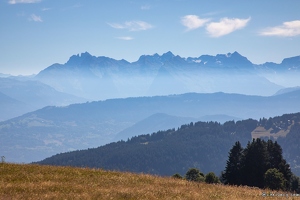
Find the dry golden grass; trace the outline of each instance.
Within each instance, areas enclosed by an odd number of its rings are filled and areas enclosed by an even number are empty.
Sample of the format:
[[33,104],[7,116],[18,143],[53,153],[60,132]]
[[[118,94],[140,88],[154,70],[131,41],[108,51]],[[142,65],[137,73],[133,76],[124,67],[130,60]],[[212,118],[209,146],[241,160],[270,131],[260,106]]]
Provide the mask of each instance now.
[[[229,200],[241,199],[245,200],[252,199],[283,199],[283,197],[261,197],[263,190],[255,188],[218,185],[211,185],[203,183],[195,183],[168,177],[160,177],[141,174],[125,173],[83,168],[61,167],[30,165],[0,163],[0,199],[173,199],[197,199],[202,200],[211,199],[231,199]],[[289,197],[289,199],[300,199],[300,197]]]
[[281,130],[276,133],[272,133],[270,132],[274,129],[270,128],[269,130],[266,130],[264,127],[260,126],[256,128],[256,129],[251,132],[252,138],[253,139],[255,139],[263,137],[267,137],[269,138],[274,137],[276,139],[279,137],[286,137],[286,136],[290,131],[292,125],[290,126],[289,126],[287,130]]
[[271,128],[268,130],[267,130],[263,127],[262,126],[258,126],[256,129],[251,132],[252,138],[253,139],[255,139],[263,137],[267,137],[271,138],[272,137],[276,139],[279,137],[286,137],[286,136],[290,131],[292,127],[295,123],[293,120],[292,123],[286,130],[281,130],[276,133],[272,133],[270,132],[274,129],[272,128]]

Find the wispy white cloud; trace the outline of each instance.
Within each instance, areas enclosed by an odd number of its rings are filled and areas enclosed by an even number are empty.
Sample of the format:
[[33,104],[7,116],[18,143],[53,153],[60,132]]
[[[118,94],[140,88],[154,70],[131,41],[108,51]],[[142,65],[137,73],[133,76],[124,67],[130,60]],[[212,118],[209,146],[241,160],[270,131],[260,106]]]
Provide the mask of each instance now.
[[9,0],[8,3],[11,4],[28,3],[37,3],[42,1],[40,0]]
[[117,39],[129,41],[129,40],[133,40],[135,38],[128,36],[125,36],[121,37],[116,37]]
[[39,22],[43,22],[43,21],[41,17],[34,14],[31,14],[30,18],[29,19],[30,21]]
[[118,29],[125,29],[125,26],[123,24],[113,23],[106,23],[113,28]]
[[209,21],[211,20],[209,19],[202,19],[200,18],[196,15],[187,15],[181,18],[181,24],[185,26],[186,28],[187,26],[187,31],[193,30],[203,26]]
[[128,21],[122,24],[116,23],[109,23],[107,24],[114,28],[119,29],[126,29],[130,31],[138,31],[147,30],[152,28],[154,27],[150,24],[146,22],[142,21]]
[[279,26],[271,27],[265,29],[260,32],[260,35],[269,36],[276,36],[287,37],[291,37],[295,36],[300,35],[300,20],[296,20],[294,21],[284,22],[283,24]]
[[241,29],[245,27],[251,19],[250,17],[246,19],[230,18],[223,18],[218,22],[212,22],[208,24],[207,23],[206,29],[208,34],[212,37],[220,37],[231,33],[239,29]]

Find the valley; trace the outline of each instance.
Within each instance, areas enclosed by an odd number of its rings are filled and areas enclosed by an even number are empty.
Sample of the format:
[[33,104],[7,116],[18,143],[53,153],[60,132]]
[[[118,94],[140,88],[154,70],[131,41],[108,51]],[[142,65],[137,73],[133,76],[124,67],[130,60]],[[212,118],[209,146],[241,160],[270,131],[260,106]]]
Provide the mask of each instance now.
[[[291,72],[290,66],[293,66],[293,74],[297,74],[299,63],[298,57],[284,59],[281,64],[267,63],[260,65],[253,64],[248,59],[237,52],[212,56],[204,55],[194,58],[190,57],[184,58],[169,52],[163,54],[143,55],[135,62],[129,62],[125,60],[117,60],[103,56],[97,57],[86,52],[71,57],[65,64],[54,64],[41,71],[38,75],[29,77],[1,77],[1,88],[3,102],[11,102],[20,106],[9,107],[5,104],[1,104],[3,109],[9,108],[11,114],[18,115],[0,122],[1,145],[0,151],[10,162],[27,163],[40,161],[46,158],[59,153],[102,147],[111,143],[121,141],[128,141],[139,135],[147,135],[179,128],[190,123],[207,122],[227,123],[233,120],[236,125],[244,120],[256,120],[255,125],[239,138],[245,143],[253,138],[262,137],[272,137],[279,140],[287,137],[294,125],[290,124],[288,128],[283,130],[266,129],[259,126],[259,118],[267,119],[289,113],[297,113],[300,109],[299,103],[300,95],[299,87],[285,88],[268,80],[266,74],[275,74],[282,77]],[[227,147],[222,151],[227,152],[234,139],[229,136],[219,144]],[[193,165],[210,168],[192,159]],[[294,155],[289,153],[291,162],[298,160]],[[212,167],[216,173],[220,173],[220,166]],[[225,154],[218,160],[225,162]],[[28,105],[28,110],[22,111],[19,107],[25,109]],[[2,110],[3,115],[9,111]],[[293,163],[294,168],[299,164]],[[204,137],[213,137],[208,135]]]
[[289,199],[295,199],[300,192],[300,35],[299,0],[281,1],[205,1],[146,1],[132,0],[110,1],[85,1],[5,0],[0,2],[0,56],[0,199],[239,199],[282,198],[287,191]]

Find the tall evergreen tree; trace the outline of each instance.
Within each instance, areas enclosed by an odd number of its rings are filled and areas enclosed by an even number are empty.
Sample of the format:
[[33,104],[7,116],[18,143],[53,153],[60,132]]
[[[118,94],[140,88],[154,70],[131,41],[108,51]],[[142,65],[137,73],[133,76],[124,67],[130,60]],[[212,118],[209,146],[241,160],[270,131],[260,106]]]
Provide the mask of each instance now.
[[268,168],[277,168],[282,161],[283,159],[282,153],[282,149],[275,140],[274,144],[272,140],[268,140],[267,142],[268,160]]
[[290,166],[286,161],[284,158],[280,164],[279,163],[278,169],[284,176],[284,177],[286,180],[285,185],[285,189],[288,190],[291,188],[291,179],[292,175],[293,175],[291,171]]
[[225,171],[222,175],[222,179],[224,180],[225,184],[236,185],[240,185],[241,183],[241,179],[240,175],[241,169],[241,165],[242,155],[243,149],[239,141],[237,141],[232,148],[229,153],[227,164],[225,170]]
[[232,149],[229,151],[229,156],[225,170],[222,175],[222,179],[225,184],[245,185],[263,188],[270,185],[266,185],[265,178],[265,174],[268,169],[275,169],[282,175],[284,180],[281,182],[284,184],[281,189],[289,190],[291,187],[291,179],[292,175],[291,170],[285,159],[283,158],[282,153],[282,149],[278,143],[271,140],[269,140],[266,142],[258,138],[248,143],[245,149],[242,148],[239,142],[236,142]]
[[242,184],[245,185],[263,188],[264,186],[264,175],[267,170],[268,158],[266,144],[266,142],[265,142],[258,138],[259,139],[254,139],[251,143],[249,142],[243,152],[241,171]]
[[285,189],[288,189],[292,186],[290,185],[291,181],[292,173],[289,165],[283,157],[282,154],[282,149],[280,145],[275,140],[274,144],[270,139],[267,143],[268,157],[268,169],[273,168],[275,168],[279,170],[283,175],[285,179]]

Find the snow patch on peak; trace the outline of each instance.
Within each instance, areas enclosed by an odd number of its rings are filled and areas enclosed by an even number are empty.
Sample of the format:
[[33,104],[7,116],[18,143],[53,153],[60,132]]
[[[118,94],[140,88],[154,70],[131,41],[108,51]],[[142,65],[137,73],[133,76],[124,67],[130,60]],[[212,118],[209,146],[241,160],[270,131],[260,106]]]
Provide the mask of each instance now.
[[226,56],[227,58],[231,57],[232,54],[231,53],[227,53]]
[[196,59],[198,60],[193,60],[193,62],[197,63],[201,63],[201,59]]

